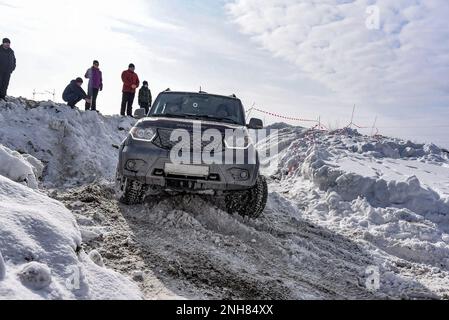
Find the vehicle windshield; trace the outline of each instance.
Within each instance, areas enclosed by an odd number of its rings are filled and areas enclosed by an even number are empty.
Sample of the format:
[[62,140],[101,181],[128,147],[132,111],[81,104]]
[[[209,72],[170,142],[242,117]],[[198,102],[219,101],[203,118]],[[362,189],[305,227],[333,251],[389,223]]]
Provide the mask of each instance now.
[[165,93],[160,95],[151,109],[149,115],[154,117],[163,116],[181,118],[188,118],[224,122],[245,125],[245,120],[243,108],[239,99],[204,94],[186,93]]

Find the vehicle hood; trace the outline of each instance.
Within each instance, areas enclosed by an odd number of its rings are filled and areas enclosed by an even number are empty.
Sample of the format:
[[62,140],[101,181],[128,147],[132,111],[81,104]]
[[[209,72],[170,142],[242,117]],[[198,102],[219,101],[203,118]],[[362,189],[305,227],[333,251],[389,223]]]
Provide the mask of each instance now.
[[209,129],[216,129],[222,132],[228,129],[235,130],[237,129],[244,130],[247,128],[242,125],[226,123],[222,123],[213,121],[198,120],[190,119],[186,119],[166,118],[160,117],[162,118],[146,118],[139,121],[136,126],[143,128],[149,128],[178,129],[184,129],[189,131],[193,130],[193,126],[201,126],[202,131]]

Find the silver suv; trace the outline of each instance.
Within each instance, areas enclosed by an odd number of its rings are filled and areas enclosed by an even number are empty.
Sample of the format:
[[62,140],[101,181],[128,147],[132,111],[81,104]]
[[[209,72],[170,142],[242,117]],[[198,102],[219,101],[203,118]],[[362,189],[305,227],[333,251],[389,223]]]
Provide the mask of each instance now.
[[242,103],[235,95],[229,96],[214,95],[203,92],[174,92],[169,89],[159,94],[148,115],[143,108],[136,110],[135,118],[139,119],[121,146],[116,178],[117,193],[121,202],[128,205],[142,204],[146,197],[163,192],[200,192],[211,191],[216,195],[223,195],[228,212],[256,218],[260,216],[265,209],[268,191],[266,179],[259,173],[259,157],[249,131],[264,129],[260,119],[251,119],[247,125]]

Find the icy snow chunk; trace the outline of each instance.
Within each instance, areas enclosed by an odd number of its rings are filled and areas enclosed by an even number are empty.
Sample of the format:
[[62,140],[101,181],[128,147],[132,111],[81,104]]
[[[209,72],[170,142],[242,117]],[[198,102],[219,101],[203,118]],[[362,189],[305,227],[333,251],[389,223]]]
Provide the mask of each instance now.
[[359,196],[364,196],[369,194],[373,192],[375,182],[372,178],[363,177],[359,175],[351,173],[345,173],[336,180],[337,185],[336,188],[337,191],[345,201],[351,201],[355,199]]
[[52,281],[51,272],[47,265],[36,262],[31,262],[25,266],[19,274],[19,277],[23,285],[33,290],[41,290],[49,286]]
[[135,281],[139,282],[143,282],[144,280],[144,275],[143,271],[137,270],[132,273],[132,279]]
[[441,153],[441,149],[435,145],[431,143],[429,143],[424,146],[424,151],[428,154],[439,154]]
[[22,156],[17,152],[0,145],[0,174],[16,182],[25,184],[29,187],[34,189],[38,189],[38,179],[41,175],[44,167],[40,161],[33,157],[28,155]]
[[331,192],[327,194],[326,200],[330,209],[334,209],[335,210],[339,209],[340,205],[340,203],[342,200],[341,196],[337,193],[335,192]]
[[100,238],[104,235],[102,233],[94,229],[85,228],[81,227],[80,230],[83,243],[87,243]]
[[449,244],[449,234],[443,234],[442,236],[442,240],[446,243]]
[[97,266],[104,267],[104,262],[102,257],[100,253],[96,250],[92,250],[88,255],[89,257]]

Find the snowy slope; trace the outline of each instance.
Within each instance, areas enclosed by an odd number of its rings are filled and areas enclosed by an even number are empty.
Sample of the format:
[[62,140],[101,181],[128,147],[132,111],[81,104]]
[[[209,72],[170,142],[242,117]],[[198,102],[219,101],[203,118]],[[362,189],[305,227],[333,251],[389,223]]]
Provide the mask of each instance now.
[[[449,154],[432,144],[420,144],[381,137],[373,138],[359,135],[356,131],[348,130],[344,132],[324,133],[315,132],[312,140],[309,131],[304,130],[297,134],[296,140],[280,154],[281,169],[276,173],[280,183],[271,185],[271,190],[282,194],[303,210],[303,216],[308,220],[357,240],[369,247],[373,255],[380,259],[385,282],[392,272],[391,263],[410,263],[418,270],[428,270],[419,275],[411,275],[433,291],[447,294],[449,287],[448,273],[449,269]],[[292,129],[283,130],[291,133]]]
[[[27,174],[26,178],[34,183],[38,177],[29,178],[33,173],[33,167],[25,162],[26,157],[18,155],[4,147],[0,146],[0,162],[2,167],[9,169],[0,171],[0,298],[5,299],[140,299],[139,289],[130,281],[113,271],[96,265],[81,249],[81,235],[73,215],[60,203],[35,190],[11,180],[11,178],[22,182],[23,174]],[[33,163],[40,167],[34,158]]]
[[30,100],[10,98],[9,102],[0,101],[0,144],[20,153],[27,153],[42,161],[46,166],[44,177],[45,186],[73,185],[92,182],[97,180],[114,178],[118,147],[127,134],[134,123],[133,119],[116,116],[102,116],[94,112],[81,112],[77,110],[73,110],[65,105],[48,102],[37,103]]

